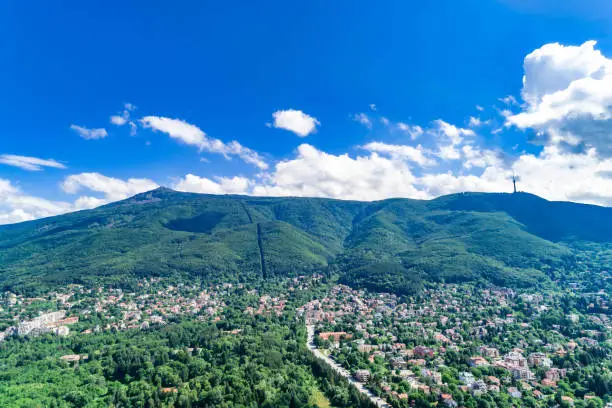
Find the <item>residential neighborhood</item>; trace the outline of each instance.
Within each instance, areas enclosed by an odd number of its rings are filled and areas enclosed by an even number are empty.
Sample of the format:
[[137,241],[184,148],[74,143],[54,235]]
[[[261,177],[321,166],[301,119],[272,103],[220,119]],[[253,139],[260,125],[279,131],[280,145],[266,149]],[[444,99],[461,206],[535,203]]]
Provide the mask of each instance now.
[[[594,396],[574,390],[578,371],[588,365],[607,370],[605,359],[596,357],[603,344],[609,341],[612,326],[609,314],[582,314],[575,312],[561,317],[569,325],[554,324],[549,311],[558,308],[561,294],[519,294],[506,288],[477,288],[472,285],[432,285],[417,297],[401,299],[396,295],[356,290],[344,285],[335,285],[325,297],[313,300],[298,309],[298,313],[315,332],[317,348],[347,370],[354,379],[391,403],[410,400],[417,392],[448,407],[461,406],[466,403],[466,395],[480,397],[488,393],[492,398],[531,399],[544,401],[562,398],[563,403],[573,405],[576,399],[591,400]],[[598,295],[600,304],[606,303],[606,296],[602,293]]]

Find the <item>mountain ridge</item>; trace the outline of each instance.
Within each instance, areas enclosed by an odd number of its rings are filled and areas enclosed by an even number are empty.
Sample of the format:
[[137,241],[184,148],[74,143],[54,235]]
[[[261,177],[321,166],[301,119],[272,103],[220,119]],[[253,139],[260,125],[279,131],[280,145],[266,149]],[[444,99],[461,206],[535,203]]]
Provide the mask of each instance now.
[[556,279],[575,265],[576,243],[606,247],[612,239],[612,208],[583,204],[549,201],[527,193],[460,193],[427,200],[396,198],[370,202],[298,197],[263,197],[182,193],[163,187],[93,209],[0,227],[0,285],[5,289],[35,291],[37,285],[42,287],[75,282],[87,283],[100,280],[120,282],[144,276],[188,275],[208,280],[253,281],[316,271],[337,272],[346,283],[410,292],[424,281],[481,281],[512,286],[530,286]]

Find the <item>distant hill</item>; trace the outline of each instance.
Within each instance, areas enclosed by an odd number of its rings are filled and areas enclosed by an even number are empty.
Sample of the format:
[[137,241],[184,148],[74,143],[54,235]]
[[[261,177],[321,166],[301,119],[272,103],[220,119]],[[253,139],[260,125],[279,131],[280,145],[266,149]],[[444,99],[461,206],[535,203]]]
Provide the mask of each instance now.
[[564,202],[551,202],[526,193],[508,194],[467,193],[445,196],[429,201],[396,198],[372,203],[314,198],[275,198],[183,193],[162,188],[99,208],[34,221],[0,227],[0,284],[5,290],[36,291],[71,282],[120,281],[147,276],[198,276],[211,281],[254,281],[317,271],[337,271],[344,282],[363,287],[408,293],[418,289],[422,281],[480,281],[512,286],[544,284],[575,265],[575,248],[580,245],[604,245],[612,241],[612,208],[608,208]]

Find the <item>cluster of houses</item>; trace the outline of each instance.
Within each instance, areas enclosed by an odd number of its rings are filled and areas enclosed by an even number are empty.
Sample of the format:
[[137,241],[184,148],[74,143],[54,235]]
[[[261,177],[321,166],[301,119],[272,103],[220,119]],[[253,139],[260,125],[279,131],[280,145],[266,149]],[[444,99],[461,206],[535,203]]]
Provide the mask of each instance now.
[[[580,348],[597,345],[610,327],[603,326],[601,331],[593,330],[583,338],[570,339],[555,330],[546,337],[557,341],[550,343],[538,338],[530,320],[511,312],[519,300],[532,306],[536,316],[547,311],[552,300],[541,294],[517,294],[511,289],[478,289],[465,285],[441,285],[403,303],[396,295],[357,290],[338,284],[323,298],[312,300],[298,309],[298,315],[315,328],[319,348],[325,349],[338,361],[356,361],[341,357],[357,349],[365,358],[355,368],[346,363],[344,368],[351,372],[357,381],[364,383],[372,381],[374,372],[387,373],[378,384],[387,394],[396,398],[407,398],[406,393],[396,385],[400,382],[407,383],[412,390],[422,390],[425,394],[436,393],[448,407],[457,403],[445,391],[441,372],[450,365],[445,357],[449,350],[464,353],[468,350],[474,354],[462,365],[506,374],[474,376],[471,371],[461,371],[457,379],[463,391],[475,395],[504,392],[518,399],[526,389],[537,398],[546,398],[545,392],[556,388],[559,381],[567,377],[567,369],[553,366],[553,358],[562,358]],[[490,343],[494,334],[497,339],[521,332],[515,348],[505,342]]]
[[[88,334],[94,331],[110,330],[141,329],[147,328],[152,324],[165,324],[172,316],[191,315],[204,319],[218,318],[225,305],[222,297],[234,288],[232,284],[225,284],[203,289],[196,285],[162,285],[156,277],[139,283],[139,289],[131,293],[118,288],[86,288],[81,285],[69,285],[62,291],[52,292],[42,297],[29,298],[11,293],[6,293],[0,296],[0,321],[11,325],[0,334],[0,340],[12,335],[25,336],[50,332],[60,336],[66,336],[71,332],[68,326],[78,324],[81,333]],[[36,312],[38,306],[41,310],[35,316],[27,317]],[[49,308],[56,308],[54,312],[43,312]]]
[[[112,287],[86,287],[82,285],[67,285],[62,290],[53,291],[38,297],[28,297],[9,292],[0,293],[0,328],[2,324],[7,328],[0,332],[0,341],[11,335],[37,335],[50,332],[60,336],[70,335],[70,327],[77,327],[79,333],[88,334],[95,332],[109,330],[146,329],[155,324],[166,324],[170,319],[180,316],[190,316],[202,320],[221,320],[225,306],[225,302],[228,296],[244,289],[242,284],[225,283],[203,287],[197,284],[171,284],[159,278],[148,278],[138,283],[135,290],[129,291]],[[245,313],[268,315],[272,314],[280,315],[284,312],[288,294],[273,296],[265,294],[260,295],[256,289],[245,291],[249,295],[259,299],[258,307],[248,307]],[[286,293],[310,288],[322,279],[322,275],[315,274],[311,276],[299,276],[288,280],[286,284]]]
[[0,333],[0,341],[1,341],[10,336],[16,335],[21,336],[34,336],[46,333],[53,333],[59,336],[67,336],[70,332],[69,325],[75,324],[79,321],[79,317],[77,316],[66,317],[66,311],[64,310],[63,310],[42,314],[29,320],[24,320],[20,321],[14,326],[10,326]]

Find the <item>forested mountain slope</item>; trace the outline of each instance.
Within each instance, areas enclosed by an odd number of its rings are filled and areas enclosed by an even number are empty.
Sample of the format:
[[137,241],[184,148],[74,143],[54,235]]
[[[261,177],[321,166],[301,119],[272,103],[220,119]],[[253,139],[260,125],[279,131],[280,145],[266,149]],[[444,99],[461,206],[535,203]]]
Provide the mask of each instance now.
[[313,198],[279,198],[207,195],[177,192],[161,188],[107,206],[45,219],[0,227],[0,285],[6,289],[34,291],[70,282],[119,281],[145,276],[196,275],[212,281],[252,281],[315,271],[336,271],[346,283],[401,292],[418,289],[421,279],[441,281],[481,280],[512,286],[522,286],[542,283],[574,266],[575,245],[606,246],[612,239],[612,209],[564,202],[550,202],[529,194],[491,194],[469,193],[441,197],[431,201],[396,199],[373,202],[360,202]]

